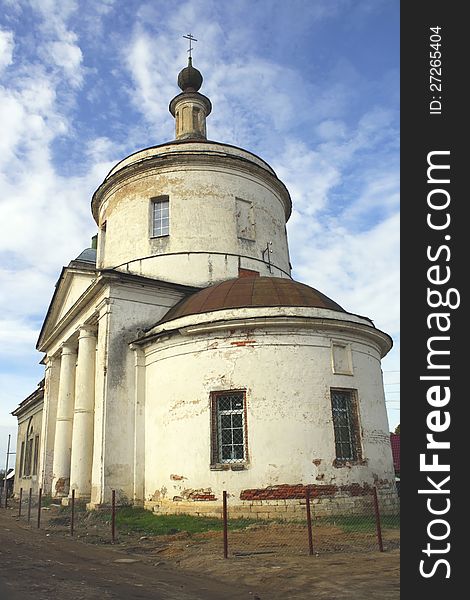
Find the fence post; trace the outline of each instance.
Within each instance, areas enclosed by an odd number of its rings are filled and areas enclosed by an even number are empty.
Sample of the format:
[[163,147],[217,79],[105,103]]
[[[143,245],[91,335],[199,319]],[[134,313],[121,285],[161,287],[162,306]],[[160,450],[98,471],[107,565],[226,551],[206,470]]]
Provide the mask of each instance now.
[[377,536],[380,553],[384,551],[383,546],[381,527],[380,519],[380,515],[378,501],[376,485],[373,488],[374,508],[376,524]]
[[8,492],[7,483],[8,467],[10,451],[10,440],[11,436],[9,433],[8,438],[8,444],[7,449],[6,462],[4,478],[4,483],[3,488],[5,496],[4,502],[5,510],[8,506]]
[[310,495],[310,488],[306,487],[306,509],[308,534],[309,550],[309,555],[313,555],[313,547],[312,524],[311,516]]
[[75,502],[75,489],[72,489],[71,502],[71,516],[70,531],[72,537],[74,534],[74,522]]
[[113,488],[112,493],[112,516],[111,520],[112,536],[112,541],[114,544],[115,540],[115,512],[116,508],[115,501],[115,491]]
[[19,506],[18,517],[21,517],[22,507],[22,503],[23,489],[21,486],[19,496]]
[[224,558],[227,559],[228,557],[228,530],[227,507],[227,493],[224,489],[223,494],[223,532],[224,554]]
[[27,517],[28,523],[30,522],[31,514],[32,495],[32,489],[30,486],[29,490],[28,503],[28,510]]
[[42,488],[39,488],[38,497],[38,505],[37,524],[37,528],[40,528],[41,511],[42,493]]

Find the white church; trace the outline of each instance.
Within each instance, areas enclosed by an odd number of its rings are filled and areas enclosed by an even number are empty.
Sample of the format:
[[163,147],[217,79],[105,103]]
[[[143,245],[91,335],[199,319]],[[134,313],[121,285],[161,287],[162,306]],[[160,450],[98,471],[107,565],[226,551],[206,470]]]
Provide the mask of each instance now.
[[176,140],[132,153],[113,168],[94,194],[90,206],[99,231],[92,245],[62,269],[36,347],[44,356],[45,378],[13,413],[18,419],[15,493],[32,488],[67,503],[71,493],[91,509],[109,505],[113,489],[119,501],[167,513],[219,514],[223,489],[228,491],[231,506],[243,514],[252,514],[254,504],[266,503],[272,515],[291,516],[308,488],[319,510],[351,511],[374,484],[391,504],[396,496],[381,366],[381,360],[391,348],[391,339],[367,318],[350,313],[316,289],[292,280],[286,229],[292,206],[288,190],[265,161],[245,149],[206,139],[206,120],[212,109],[210,100],[199,92],[203,79],[191,60],[177,77],[181,92],[172,99],[168,108],[176,123]]

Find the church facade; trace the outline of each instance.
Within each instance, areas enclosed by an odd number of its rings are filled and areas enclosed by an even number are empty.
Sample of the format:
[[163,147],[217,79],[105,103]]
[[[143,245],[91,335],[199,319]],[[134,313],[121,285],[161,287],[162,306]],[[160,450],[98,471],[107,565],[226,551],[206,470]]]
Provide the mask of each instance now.
[[349,313],[321,292],[292,279],[286,228],[292,205],[288,190],[265,161],[246,150],[206,139],[206,120],[212,109],[210,100],[199,92],[203,77],[190,61],[177,80],[182,91],[169,104],[176,126],[176,140],[136,152],[115,165],[92,197],[92,213],[99,230],[92,246],[62,269],[36,348],[44,354],[44,384],[18,407],[19,428],[15,488],[42,487],[44,493],[66,502],[72,492],[91,509],[108,504],[114,489],[120,502],[149,507],[158,512],[218,513],[223,489],[242,514],[250,512],[254,500],[269,505],[275,514],[288,511],[308,488],[319,504],[339,512],[354,510],[373,484],[393,503],[396,496],[380,360],[391,348],[391,338],[376,328],[368,318]]

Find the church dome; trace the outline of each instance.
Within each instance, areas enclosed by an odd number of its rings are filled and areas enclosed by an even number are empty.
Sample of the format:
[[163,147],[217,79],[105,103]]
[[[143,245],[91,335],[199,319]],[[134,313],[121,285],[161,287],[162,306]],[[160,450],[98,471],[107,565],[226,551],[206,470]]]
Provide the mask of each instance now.
[[185,316],[225,309],[253,307],[311,307],[329,309],[342,312],[346,312],[341,306],[319,291],[307,285],[286,278],[270,277],[244,277],[228,280],[208,287],[186,298],[173,307],[160,322],[161,323]]
[[192,60],[190,57],[188,61],[188,66],[181,70],[178,76],[178,85],[183,92],[188,91],[193,91],[197,92],[202,85],[203,81],[202,73],[192,66]]
[[75,261],[88,262],[95,264],[96,264],[96,260],[97,252],[95,248],[86,248],[76,257]]

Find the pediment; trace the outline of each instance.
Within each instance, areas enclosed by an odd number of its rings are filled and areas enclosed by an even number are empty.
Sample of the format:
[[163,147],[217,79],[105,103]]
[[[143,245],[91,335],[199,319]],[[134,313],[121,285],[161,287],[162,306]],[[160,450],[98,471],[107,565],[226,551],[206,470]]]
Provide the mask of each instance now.
[[44,340],[46,340],[54,331],[56,327],[73,307],[79,299],[95,280],[97,275],[96,270],[87,265],[81,266],[76,262],[68,266],[63,268],[45,318],[38,340],[37,347],[39,348]]

